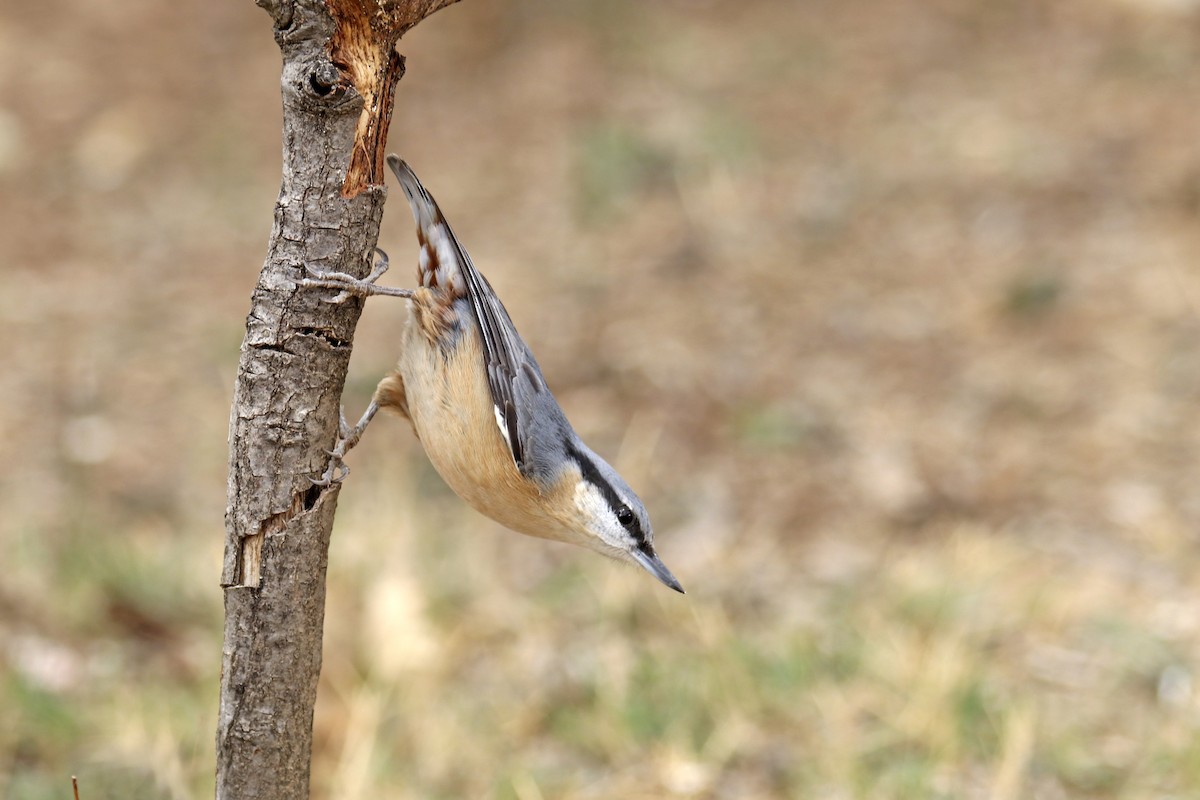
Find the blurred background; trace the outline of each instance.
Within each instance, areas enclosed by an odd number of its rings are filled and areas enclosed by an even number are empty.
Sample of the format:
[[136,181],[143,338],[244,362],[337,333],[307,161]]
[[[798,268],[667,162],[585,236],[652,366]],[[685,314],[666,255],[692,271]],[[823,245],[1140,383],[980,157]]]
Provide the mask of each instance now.
[[[507,305],[580,433],[620,468],[652,510],[660,553],[690,592],[678,597],[645,575],[576,549],[512,535],[471,511],[443,486],[404,422],[381,419],[350,457],[331,553],[325,662],[316,719],[316,798],[1179,798],[1200,796],[1200,556],[1200,103],[1200,4],[1192,0],[659,0],[465,0],[409,32],[390,145],[414,165]],[[83,799],[210,797],[220,657],[227,417],[244,318],[270,231],[280,169],[279,55],[267,16],[250,2],[44,1],[0,10],[0,269],[0,460],[0,797],[64,799],[77,773]],[[375,298],[360,323],[345,405],[353,419],[395,357],[403,307]],[[391,199],[380,244],[392,254],[391,285],[409,285],[416,251],[407,208]]]

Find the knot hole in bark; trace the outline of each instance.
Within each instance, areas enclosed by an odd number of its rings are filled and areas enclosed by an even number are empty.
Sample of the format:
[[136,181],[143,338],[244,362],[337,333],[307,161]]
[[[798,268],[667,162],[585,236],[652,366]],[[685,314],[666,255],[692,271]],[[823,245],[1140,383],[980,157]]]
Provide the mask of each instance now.
[[329,99],[331,94],[339,96],[347,91],[349,82],[345,74],[335,65],[330,61],[325,61],[317,64],[309,74],[309,89],[319,98]]

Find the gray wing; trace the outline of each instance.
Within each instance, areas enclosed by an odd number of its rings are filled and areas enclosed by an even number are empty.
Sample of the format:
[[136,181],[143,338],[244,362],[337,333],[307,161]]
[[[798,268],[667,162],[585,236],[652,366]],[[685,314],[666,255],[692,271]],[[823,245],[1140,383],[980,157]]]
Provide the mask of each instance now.
[[539,466],[532,463],[533,432],[530,417],[544,406],[538,396],[546,391],[546,386],[537,362],[516,330],[506,310],[486,279],[474,266],[466,252],[458,247],[462,260],[462,272],[467,288],[467,293],[480,331],[489,386],[496,412],[497,422],[509,446],[518,469],[528,477]]
[[451,271],[456,267],[465,287],[465,298],[469,303],[480,334],[488,383],[498,425],[520,472],[530,478],[550,479],[557,460],[551,457],[554,450],[561,450],[570,426],[547,387],[537,362],[517,331],[506,310],[487,280],[477,269],[451,229],[432,196],[426,191],[407,164],[395,157],[389,157],[388,161],[406,193],[423,236],[430,244],[441,269]]

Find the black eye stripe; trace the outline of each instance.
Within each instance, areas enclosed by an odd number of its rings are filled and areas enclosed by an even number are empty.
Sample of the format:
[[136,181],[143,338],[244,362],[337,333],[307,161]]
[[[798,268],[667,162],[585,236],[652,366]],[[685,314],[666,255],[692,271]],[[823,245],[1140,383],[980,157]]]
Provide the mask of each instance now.
[[[568,442],[566,446],[567,453],[578,465],[583,478],[596,487],[618,519],[628,529],[634,540],[640,544],[645,543],[645,534],[637,518],[608,482],[604,478],[591,459]],[[633,518],[629,524],[621,521],[621,510],[628,512]]]

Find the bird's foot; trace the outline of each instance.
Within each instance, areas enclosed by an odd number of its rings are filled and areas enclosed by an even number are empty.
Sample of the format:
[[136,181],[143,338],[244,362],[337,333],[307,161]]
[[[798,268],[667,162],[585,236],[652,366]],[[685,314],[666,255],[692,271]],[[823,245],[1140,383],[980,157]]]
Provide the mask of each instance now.
[[375,283],[387,271],[389,266],[387,254],[376,246],[375,251],[378,257],[370,274],[362,280],[347,273],[333,271],[325,272],[307,266],[308,277],[301,279],[299,286],[306,288],[326,288],[339,290],[337,294],[327,300],[332,303],[341,303],[352,297],[368,297],[374,295],[380,295],[411,298],[414,293],[409,289],[379,286]]
[[380,407],[373,400],[363,416],[355,426],[351,427],[345,418],[344,409],[339,408],[339,438],[333,450],[326,451],[330,458],[325,470],[319,478],[310,480],[314,486],[329,487],[340,483],[348,476],[350,469],[344,462],[345,456],[359,441],[367,426]]

